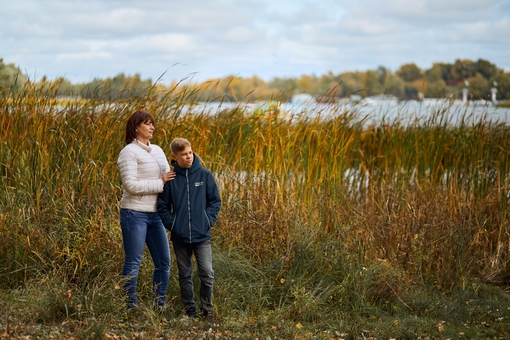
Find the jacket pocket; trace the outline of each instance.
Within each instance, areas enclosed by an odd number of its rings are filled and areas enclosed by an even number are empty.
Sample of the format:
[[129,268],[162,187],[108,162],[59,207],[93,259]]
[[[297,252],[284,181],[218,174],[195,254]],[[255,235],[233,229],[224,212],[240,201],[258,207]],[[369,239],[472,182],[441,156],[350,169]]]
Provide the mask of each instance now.
[[208,216],[206,210],[204,210],[204,214],[207,222],[207,224],[209,228],[209,230],[212,226],[212,225]]
[[176,217],[174,213],[173,218],[173,220],[170,227],[170,232],[172,232],[174,228],[176,220]]

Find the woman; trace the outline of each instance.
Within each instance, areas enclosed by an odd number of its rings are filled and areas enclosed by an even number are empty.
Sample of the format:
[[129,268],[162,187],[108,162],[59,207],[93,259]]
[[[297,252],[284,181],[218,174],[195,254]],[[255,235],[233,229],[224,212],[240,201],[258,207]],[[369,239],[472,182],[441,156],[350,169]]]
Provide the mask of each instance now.
[[154,119],[149,113],[138,111],[131,115],[127,123],[125,140],[127,144],[121,151],[117,162],[124,190],[120,203],[120,218],[125,256],[122,274],[126,279],[124,288],[127,296],[128,309],[138,306],[137,287],[138,276],[145,244],[149,249],[154,265],[153,277],[154,301],[159,308],[163,308],[165,303],[170,271],[170,252],[167,234],[157,211],[157,203],[158,193],[163,191],[164,184],[175,176],[175,172],[171,172],[166,156],[161,148],[149,142],[154,133]]

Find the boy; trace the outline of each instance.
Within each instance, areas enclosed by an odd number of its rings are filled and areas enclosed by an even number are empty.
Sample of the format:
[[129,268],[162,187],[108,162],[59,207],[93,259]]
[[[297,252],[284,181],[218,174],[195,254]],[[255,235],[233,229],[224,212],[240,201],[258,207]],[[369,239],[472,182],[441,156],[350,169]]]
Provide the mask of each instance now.
[[219,213],[221,202],[219,192],[215,181],[210,171],[202,167],[200,160],[194,155],[190,142],[183,138],[176,138],[171,142],[172,159],[171,163],[176,174],[175,178],[165,184],[163,192],[158,195],[158,212],[164,225],[171,233],[171,238],[178,267],[181,298],[187,316],[193,318],[197,315],[192,278],[193,267],[192,257],[193,253],[197,263],[200,285],[201,317],[212,319],[212,298],[214,278],[214,272],[212,266],[212,254],[210,242],[211,236],[211,228],[214,224]]

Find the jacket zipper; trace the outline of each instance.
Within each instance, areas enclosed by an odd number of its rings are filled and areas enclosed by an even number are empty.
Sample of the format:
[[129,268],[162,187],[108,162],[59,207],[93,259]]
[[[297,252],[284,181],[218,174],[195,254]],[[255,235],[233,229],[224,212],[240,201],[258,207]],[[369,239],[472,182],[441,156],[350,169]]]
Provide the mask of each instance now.
[[191,223],[191,213],[190,190],[189,182],[188,171],[190,170],[186,169],[186,175],[187,191],[187,195],[188,203],[187,201],[188,207],[188,220],[189,238],[191,244],[192,242]]

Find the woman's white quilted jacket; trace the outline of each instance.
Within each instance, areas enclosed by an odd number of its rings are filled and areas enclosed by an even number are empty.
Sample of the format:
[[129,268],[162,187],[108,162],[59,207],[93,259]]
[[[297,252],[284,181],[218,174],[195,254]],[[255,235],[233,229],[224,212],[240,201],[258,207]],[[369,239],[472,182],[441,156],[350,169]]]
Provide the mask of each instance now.
[[163,151],[159,146],[151,144],[146,145],[135,140],[133,142],[125,146],[121,151],[117,162],[123,186],[123,193],[119,207],[144,212],[156,212],[158,193],[163,192],[164,183],[160,176],[169,171],[170,167],[167,159]]

